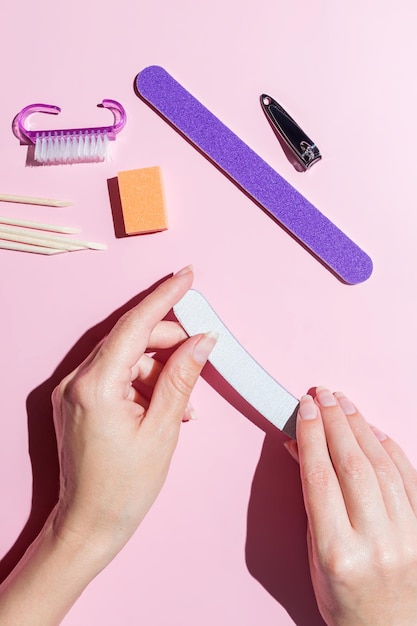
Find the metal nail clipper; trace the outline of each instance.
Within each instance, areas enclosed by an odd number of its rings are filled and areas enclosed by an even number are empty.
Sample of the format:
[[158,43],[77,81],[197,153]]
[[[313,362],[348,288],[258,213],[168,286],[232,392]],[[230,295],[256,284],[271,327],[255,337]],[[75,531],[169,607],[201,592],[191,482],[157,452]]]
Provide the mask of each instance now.
[[319,150],[313,141],[309,138],[295,121],[283,108],[280,104],[267,94],[261,94],[260,99],[261,105],[264,112],[274,131],[280,140],[282,139],[289,148],[299,164],[305,171],[322,158]]

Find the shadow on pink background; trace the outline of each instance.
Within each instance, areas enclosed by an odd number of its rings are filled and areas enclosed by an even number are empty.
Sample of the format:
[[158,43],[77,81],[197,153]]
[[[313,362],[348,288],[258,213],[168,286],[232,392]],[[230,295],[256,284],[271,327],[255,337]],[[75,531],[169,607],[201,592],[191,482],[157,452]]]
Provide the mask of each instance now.
[[[203,376],[208,383],[246,418],[266,433],[257,468],[254,475],[247,513],[247,534],[245,550],[246,562],[249,572],[286,610],[298,626],[320,626],[324,624],[318,611],[309,574],[306,541],[306,520],[297,465],[284,450],[281,444],[289,438],[279,431],[258,413],[208,364],[205,368]],[[66,355],[51,376],[30,393],[27,399],[28,437],[33,479],[32,507],[27,523],[13,546],[0,562],[0,581],[4,580],[38,534],[57,500],[59,489],[59,469],[52,413],[51,394],[56,385],[79,365],[106,335],[122,314],[140,301],[155,288],[156,284],[131,300],[86,332]],[[162,361],[168,357],[169,351],[162,351],[155,356]],[[171,313],[168,318],[174,319]]]
[[288,438],[265,419],[227,384],[209,363],[204,369],[204,379],[244,416],[266,433],[257,467],[253,479],[247,514],[247,532],[245,552],[247,566],[250,573],[286,610],[298,626],[323,626],[324,623],[318,611],[309,571],[306,537],[306,519],[297,464],[288,455],[282,445]]

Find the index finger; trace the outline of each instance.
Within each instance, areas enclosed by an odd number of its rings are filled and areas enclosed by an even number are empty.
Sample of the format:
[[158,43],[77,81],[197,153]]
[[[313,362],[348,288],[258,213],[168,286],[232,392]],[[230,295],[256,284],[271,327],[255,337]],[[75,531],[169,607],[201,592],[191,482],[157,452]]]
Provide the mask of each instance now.
[[182,298],[192,285],[193,277],[192,267],[188,266],[175,274],[160,285],[139,304],[133,308],[120,318],[103,343],[96,358],[100,360],[103,368],[114,373],[134,366],[146,349],[153,330],[156,326],[167,314],[174,305]]
[[333,538],[334,534],[340,537],[342,532],[350,529],[350,523],[339,482],[329,454],[324,427],[319,409],[311,396],[305,396],[301,399],[297,422],[297,438],[299,461],[304,501],[312,537],[317,544],[324,546]]

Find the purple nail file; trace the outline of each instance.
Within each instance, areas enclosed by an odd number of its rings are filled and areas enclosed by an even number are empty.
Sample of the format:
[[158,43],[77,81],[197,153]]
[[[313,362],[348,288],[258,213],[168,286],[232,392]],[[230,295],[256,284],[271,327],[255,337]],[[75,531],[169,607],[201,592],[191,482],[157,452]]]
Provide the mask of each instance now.
[[161,67],[157,66],[150,66],[141,71],[136,78],[137,93],[173,126],[201,152],[229,177],[288,232],[345,283],[357,284],[366,280],[372,274],[372,261],[369,256],[339,229],[247,145]]

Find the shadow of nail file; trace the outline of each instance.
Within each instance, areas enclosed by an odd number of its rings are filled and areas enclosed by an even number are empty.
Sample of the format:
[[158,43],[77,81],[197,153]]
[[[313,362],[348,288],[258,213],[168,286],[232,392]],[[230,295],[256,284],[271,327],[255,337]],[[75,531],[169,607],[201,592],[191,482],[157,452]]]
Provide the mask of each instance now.
[[275,380],[244,348],[228,329],[208,302],[198,290],[190,289],[173,308],[176,317],[188,335],[192,335],[213,331],[219,333],[219,339],[209,357],[209,362],[232,387],[252,406],[264,417],[275,426],[289,436],[295,439],[295,424],[299,401]]

